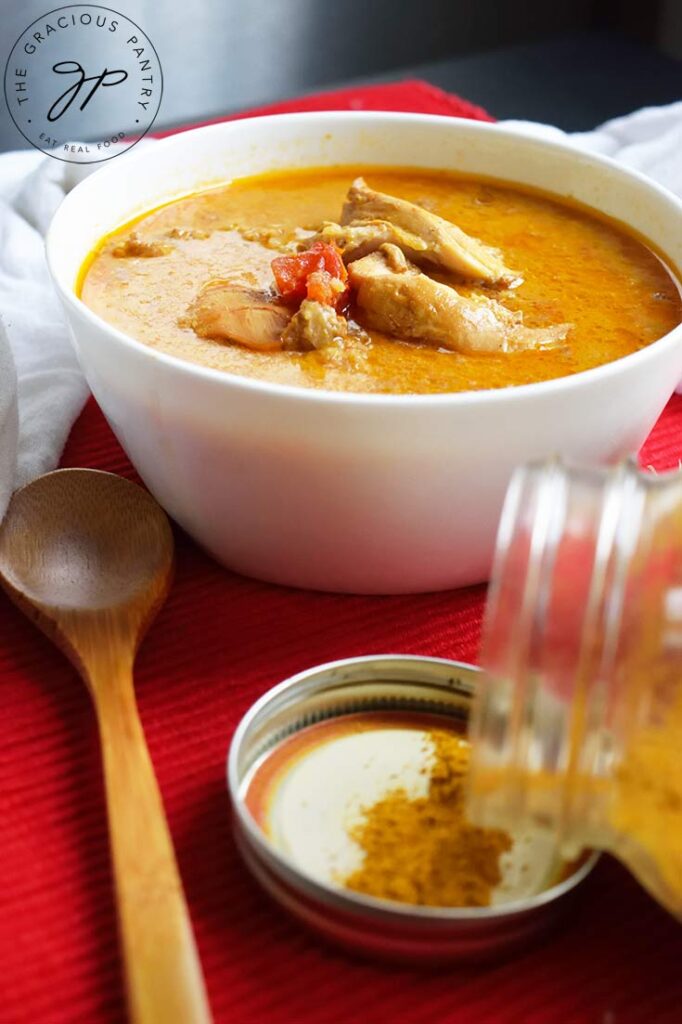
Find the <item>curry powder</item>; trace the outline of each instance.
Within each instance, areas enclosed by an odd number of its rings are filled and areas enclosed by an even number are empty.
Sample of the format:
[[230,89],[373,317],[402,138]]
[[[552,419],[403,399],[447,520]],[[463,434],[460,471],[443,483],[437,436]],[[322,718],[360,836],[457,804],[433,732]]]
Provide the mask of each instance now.
[[501,881],[500,857],[513,846],[510,836],[503,831],[473,826],[465,816],[466,780],[469,763],[469,744],[465,739],[445,730],[432,730],[426,739],[433,753],[432,767],[423,769],[429,772],[428,792],[424,797],[411,797],[403,787],[392,790],[372,806],[364,809],[361,821],[348,830],[365,855],[362,865],[342,881],[346,888],[368,895],[412,904],[448,907],[477,907],[490,905],[492,889]]

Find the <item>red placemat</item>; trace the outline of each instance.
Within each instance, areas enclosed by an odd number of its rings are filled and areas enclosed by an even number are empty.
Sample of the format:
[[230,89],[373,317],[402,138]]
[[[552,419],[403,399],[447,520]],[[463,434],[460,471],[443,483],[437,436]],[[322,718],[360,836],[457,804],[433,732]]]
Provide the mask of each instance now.
[[[457,1022],[461,1024],[676,1024],[680,1020],[682,932],[612,861],[601,864],[574,915],[554,937],[507,964],[483,970],[452,969],[426,973],[356,961],[322,944],[269,903],[239,862],[232,842],[224,772],[226,750],[236,722],[255,698],[275,682],[314,663],[366,653],[400,651],[475,661],[484,593],[481,587],[433,595],[379,598],[335,596],[289,590],[237,577],[218,567],[178,531],[178,568],[176,586],[139,653],[136,676],[140,709],[174,837],[217,1024],[360,1024]],[[0,600],[0,677],[4,727],[0,748],[0,973],[0,1024],[122,1024],[125,1020],[95,722],[85,688],[58,652],[1,595]],[[415,110],[486,118],[485,113],[420,81],[368,89],[350,90],[259,111],[346,108]],[[61,463],[135,475],[92,400],[74,429]],[[676,466],[682,453],[682,397],[673,398],[642,452],[642,463],[660,469]]]

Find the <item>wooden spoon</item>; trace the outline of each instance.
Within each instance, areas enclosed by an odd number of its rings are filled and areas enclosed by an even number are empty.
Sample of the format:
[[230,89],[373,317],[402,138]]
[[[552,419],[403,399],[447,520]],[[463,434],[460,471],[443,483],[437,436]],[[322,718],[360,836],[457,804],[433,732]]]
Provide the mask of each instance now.
[[112,855],[131,1018],[137,1024],[207,1024],[211,1019],[197,951],[161,798],[136,708],[132,676],[133,661],[143,633],[167,596],[173,569],[173,537],[165,514],[147,492],[121,477],[97,471],[70,469],[44,475],[15,493],[0,531],[0,583],[15,603],[69,656],[88,686],[95,705],[102,746]]

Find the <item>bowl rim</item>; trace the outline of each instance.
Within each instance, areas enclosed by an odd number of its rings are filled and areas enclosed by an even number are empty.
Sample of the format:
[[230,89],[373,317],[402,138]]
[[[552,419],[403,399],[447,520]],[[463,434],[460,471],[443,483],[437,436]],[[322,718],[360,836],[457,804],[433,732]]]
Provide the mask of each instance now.
[[378,921],[408,919],[412,922],[451,924],[459,922],[491,922],[538,911],[572,891],[590,875],[600,858],[599,851],[588,851],[584,861],[567,877],[533,896],[487,907],[446,907],[407,904],[354,892],[311,877],[303,872],[284,854],[271,844],[248,812],[240,794],[242,780],[239,775],[238,758],[244,738],[253,721],[269,703],[306,680],[317,675],[362,665],[401,662],[416,665],[431,665],[475,676],[484,672],[480,667],[466,662],[429,656],[384,653],[352,657],[314,665],[295,674],[265,691],[245,712],[233,733],[226,761],[226,780],[233,811],[246,843],[259,861],[263,860],[262,847],[266,858],[276,864],[278,877],[288,879],[290,884],[313,899],[340,910],[364,915]]
[[[80,193],[90,187],[92,182],[116,177],[121,173],[120,166],[110,163],[99,168],[76,185],[63,199],[53,217],[46,236],[46,258],[51,277],[63,303],[95,329],[102,331],[119,344],[170,370],[222,386],[230,386],[259,395],[315,404],[369,407],[405,407],[462,406],[523,401],[530,394],[547,397],[594,383],[617,373],[635,369],[663,348],[672,348],[682,341],[682,321],[670,331],[637,351],[575,374],[520,385],[455,392],[393,394],[344,391],[283,384],[208,367],[153,348],[109,323],[87,306],[73,288],[63,284],[59,269],[59,235],[68,225],[67,217],[72,206],[80,201]],[[238,130],[245,123],[261,122],[264,135],[272,123],[298,125],[327,125],[341,122],[403,124],[431,125],[472,134],[493,134],[512,143],[548,149],[588,164],[607,167],[619,178],[633,181],[646,190],[653,191],[673,208],[682,221],[682,199],[639,171],[626,167],[609,157],[584,151],[566,141],[542,137],[514,126],[446,115],[374,111],[310,111],[237,118],[182,131],[155,141],[155,145],[126,155],[126,173],[134,173],[136,164],[142,164],[162,147],[169,150],[197,133],[218,135]],[[666,262],[666,268],[682,291],[682,283],[676,271]]]

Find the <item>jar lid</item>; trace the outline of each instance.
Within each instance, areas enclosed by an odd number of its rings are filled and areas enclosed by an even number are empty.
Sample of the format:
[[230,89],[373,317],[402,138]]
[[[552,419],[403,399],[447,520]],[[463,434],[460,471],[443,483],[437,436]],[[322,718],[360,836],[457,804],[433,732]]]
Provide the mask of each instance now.
[[327,937],[356,951],[411,961],[480,960],[508,953],[556,920],[556,912],[596,863],[596,854],[572,863],[565,862],[546,833],[513,834],[513,846],[500,860],[502,879],[492,892],[490,907],[460,907],[419,905],[382,899],[346,888],[342,882],[362,863],[362,853],[351,833],[366,809],[390,790],[401,789],[413,796],[422,795],[429,778],[429,735],[436,729],[464,736],[474,691],[483,676],[476,667],[446,660],[403,656],[375,656],[332,663],[305,671],[270,690],[246,714],[235,733],[228,760],[228,782],[235,813],[235,834],[239,848],[252,873],[275,899],[298,918]]

